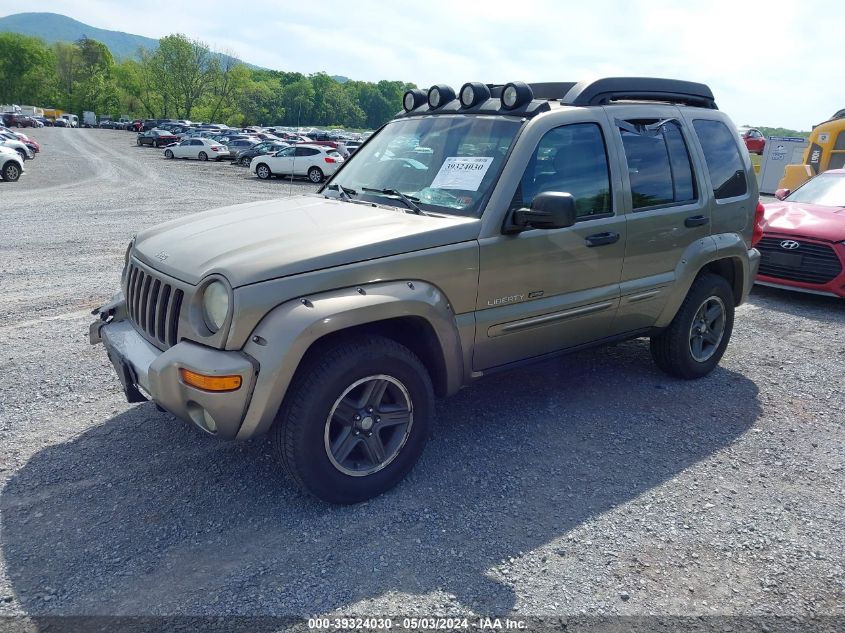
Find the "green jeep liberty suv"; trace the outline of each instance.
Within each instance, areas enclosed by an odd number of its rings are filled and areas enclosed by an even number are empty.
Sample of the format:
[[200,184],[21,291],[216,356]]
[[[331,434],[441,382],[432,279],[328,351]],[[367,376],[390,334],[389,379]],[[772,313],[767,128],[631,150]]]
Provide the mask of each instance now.
[[468,82],[457,94],[446,84],[404,94],[404,110],[372,136],[316,194],[210,210],[140,232],[127,249],[121,292],[100,309],[90,331],[91,343],[103,342],[130,402],[147,400],[221,438],[243,439],[270,432],[282,464],[305,491],[330,502],[354,503],[381,493],[398,483],[418,460],[430,431],[435,396],[447,396],[487,373],[606,342],[648,336],[656,365],[673,376],[689,379],[705,376],[719,362],[731,337],[735,307],[745,300],[758,269],[762,213],[750,160],[729,118],[717,109],[709,87],[691,82],[646,78],[606,78],[588,82],[490,85]]

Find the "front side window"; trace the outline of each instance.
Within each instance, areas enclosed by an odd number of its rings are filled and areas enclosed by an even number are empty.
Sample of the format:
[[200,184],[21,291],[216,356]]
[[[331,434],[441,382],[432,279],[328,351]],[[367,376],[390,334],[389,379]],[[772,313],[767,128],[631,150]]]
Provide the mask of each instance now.
[[632,206],[634,210],[681,203],[696,199],[697,195],[689,154],[678,122],[673,120],[658,121],[626,121],[620,123],[620,132],[627,162],[632,198]]
[[721,199],[743,195],[747,193],[747,185],[744,165],[736,142],[729,130],[721,121],[702,119],[693,120],[693,125],[703,150],[715,197]]
[[528,207],[537,194],[545,192],[568,192],[575,198],[576,214],[579,219],[612,213],[610,180],[606,149],[601,129],[596,123],[581,123],[562,126],[549,131],[543,136],[531,158],[512,202],[512,208]]

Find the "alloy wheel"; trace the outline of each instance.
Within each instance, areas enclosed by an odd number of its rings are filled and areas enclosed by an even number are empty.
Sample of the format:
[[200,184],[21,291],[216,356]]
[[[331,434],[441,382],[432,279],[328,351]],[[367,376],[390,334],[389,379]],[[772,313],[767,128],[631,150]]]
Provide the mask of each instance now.
[[702,303],[694,316],[689,333],[690,350],[694,359],[699,362],[704,362],[711,358],[718,348],[724,335],[726,320],[726,309],[722,299],[716,296],[711,296]]
[[334,467],[344,474],[357,477],[370,475],[388,466],[399,454],[410,434],[413,423],[413,407],[408,390],[399,380],[391,376],[381,374],[365,377],[348,386],[334,404],[325,423],[324,444],[327,456]]

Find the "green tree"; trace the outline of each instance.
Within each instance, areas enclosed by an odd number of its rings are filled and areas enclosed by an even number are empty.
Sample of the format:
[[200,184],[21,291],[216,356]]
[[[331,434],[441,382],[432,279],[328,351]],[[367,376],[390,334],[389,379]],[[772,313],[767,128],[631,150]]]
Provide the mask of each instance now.
[[173,34],[159,40],[159,47],[153,55],[153,68],[155,77],[165,95],[164,106],[165,113],[170,105],[177,117],[190,119],[194,108],[211,90],[221,71],[219,56],[214,55],[208,46],[199,41],[191,40],[180,34]]
[[40,39],[13,33],[0,33],[0,102],[32,105],[53,98],[57,81],[55,59],[53,53]]
[[300,125],[311,121],[312,113],[314,107],[315,91],[313,86],[308,78],[303,78],[282,88],[280,96],[281,104],[285,111],[284,123],[287,125]]

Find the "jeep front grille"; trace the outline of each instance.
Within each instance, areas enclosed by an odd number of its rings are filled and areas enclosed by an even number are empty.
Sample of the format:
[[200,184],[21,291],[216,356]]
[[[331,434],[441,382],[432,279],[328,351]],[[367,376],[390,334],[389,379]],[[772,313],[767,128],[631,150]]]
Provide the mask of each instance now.
[[[842,266],[834,250],[827,245],[787,238],[776,238],[768,237],[761,240],[757,246],[761,254],[759,274],[774,278],[821,285],[830,281],[839,275],[842,271]],[[783,241],[795,241],[799,246],[788,250],[781,247]]]
[[126,298],[129,315],[134,324],[153,341],[166,348],[176,345],[181,306],[184,295],[183,291],[135,265],[130,263],[127,279]]

